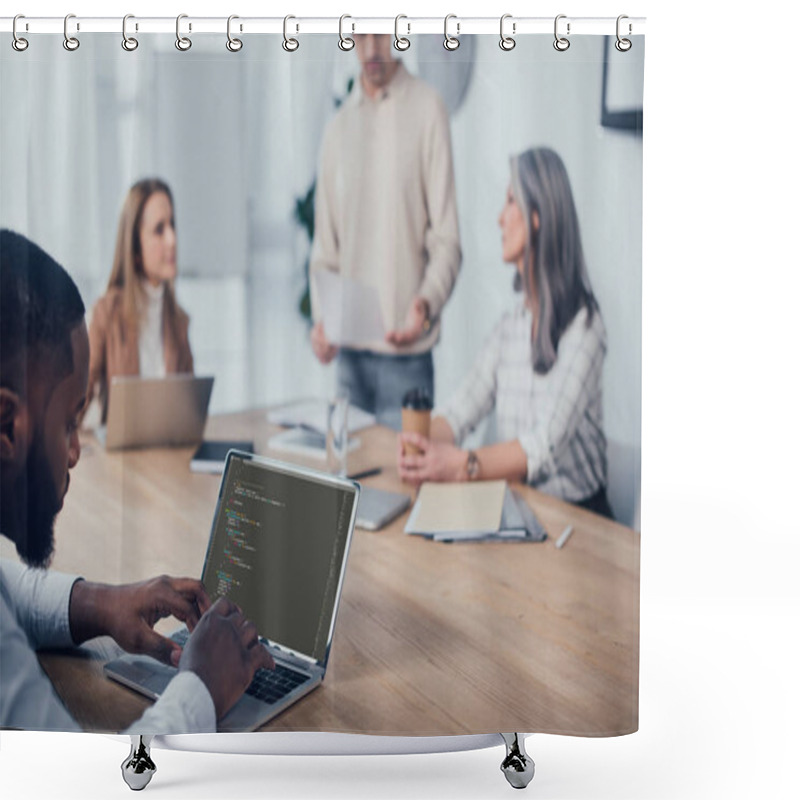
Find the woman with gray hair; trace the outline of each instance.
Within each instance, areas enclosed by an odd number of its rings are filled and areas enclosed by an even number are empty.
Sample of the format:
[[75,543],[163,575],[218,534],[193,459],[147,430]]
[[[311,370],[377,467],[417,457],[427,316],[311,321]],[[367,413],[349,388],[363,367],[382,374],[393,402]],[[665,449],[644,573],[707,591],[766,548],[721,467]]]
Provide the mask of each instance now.
[[[523,291],[521,301],[501,318],[483,346],[463,384],[446,405],[434,412],[429,438],[406,432],[398,437],[398,471],[407,482],[503,479],[524,481],[546,492],[610,517],[611,510],[606,497],[606,443],[602,421],[602,370],[606,347],[605,328],[589,280],[582,249],[578,219],[566,169],[560,157],[550,148],[535,148],[511,159],[511,181],[500,217],[503,261],[515,265],[515,289]],[[499,443],[465,451],[458,445],[493,408],[496,412]]]

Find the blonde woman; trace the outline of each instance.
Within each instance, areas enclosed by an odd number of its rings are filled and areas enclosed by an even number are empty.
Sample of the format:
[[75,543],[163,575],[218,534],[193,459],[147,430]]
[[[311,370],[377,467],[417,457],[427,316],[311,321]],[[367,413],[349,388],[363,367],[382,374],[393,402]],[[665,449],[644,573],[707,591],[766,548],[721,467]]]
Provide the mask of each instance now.
[[100,399],[103,423],[107,418],[108,393],[111,377],[118,375],[138,375],[142,377],[162,377],[168,374],[193,372],[193,359],[188,337],[189,317],[175,300],[174,285],[176,274],[176,238],[172,193],[162,180],[152,178],[139,181],[129,190],[119,220],[113,264],[106,292],[94,305],[89,332],[90,343],[89,402],[95,395]]
[[[502,233],[502,259],[515,268],[515,286],[523,297],[495,326],[460,389],[433,417],[430,439],[414,434],[402,434],[398,440],[398,471],[407,482],[507,479],[521,481],[606,516],[612,516],[606,495],[606,441],[603,429],[602,373],[606,347],[605,327],[587,274],[577,216],[567,172],[561,158],[551,149],[537,147],[511,159],[511,180],[499,222]],[[493,408],[496,412],[499,442],[469,451],[460,447],[460,442]],[[417,446],[419,455],[402,446],[406,443]]]

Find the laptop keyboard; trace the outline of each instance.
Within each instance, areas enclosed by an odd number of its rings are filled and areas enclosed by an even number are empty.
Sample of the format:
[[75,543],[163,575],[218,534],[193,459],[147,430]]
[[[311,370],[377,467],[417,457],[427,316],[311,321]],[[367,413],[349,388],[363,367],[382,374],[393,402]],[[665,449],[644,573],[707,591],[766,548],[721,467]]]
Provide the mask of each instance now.
[[[310,679],[309,675],[302,673],[280,664],[276,664],[274,670],[260,669],[256,672],[252,682],[247,688],[246,693],[268,704],[273,704],[291,692],[300,685]],[[175,632],[171,638],[183,647],[188,640],[189,634],[188,629],[182,629]]]
[[257,671],[246,693],[251,695],[267,703],[275,703],[309,678],[310,677],[281,665],[277,664],[274,670],[261,669]]

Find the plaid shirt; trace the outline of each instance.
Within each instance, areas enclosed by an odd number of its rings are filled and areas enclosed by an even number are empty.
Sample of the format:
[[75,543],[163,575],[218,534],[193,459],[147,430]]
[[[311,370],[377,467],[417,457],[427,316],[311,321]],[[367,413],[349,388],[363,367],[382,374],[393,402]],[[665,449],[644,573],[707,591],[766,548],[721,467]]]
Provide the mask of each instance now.
[[436,412],[447,420],[458,443],[495,407],[499,441],[518,440],[527,456],[527,482],[543,491],[569,501],[585,500],[606,485],[606,443],[602,421],[602,370],[606,347],[605,327],[598,311],[587,328],[587,309],[581,309],[564,332],[558,344],[557,358],[547,375],[536,374],[532,368],[531,343],[532,315],[523,302],[501,318],[484,344],[470,372],[450,402]]

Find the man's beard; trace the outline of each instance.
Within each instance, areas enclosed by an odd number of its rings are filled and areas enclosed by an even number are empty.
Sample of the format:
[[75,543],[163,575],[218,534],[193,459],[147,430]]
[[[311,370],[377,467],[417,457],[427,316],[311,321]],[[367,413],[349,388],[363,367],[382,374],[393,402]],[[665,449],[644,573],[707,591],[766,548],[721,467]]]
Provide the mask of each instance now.
[[17,553],[29,567],[46,568],[50,563],[54,549],[54,537],[53,532],[54,520],[60,509],[61,499],[45,454],[43,437],[37,433],[31,446],[25,471],[17,481],[16,493],[20,510],[15,540]]

